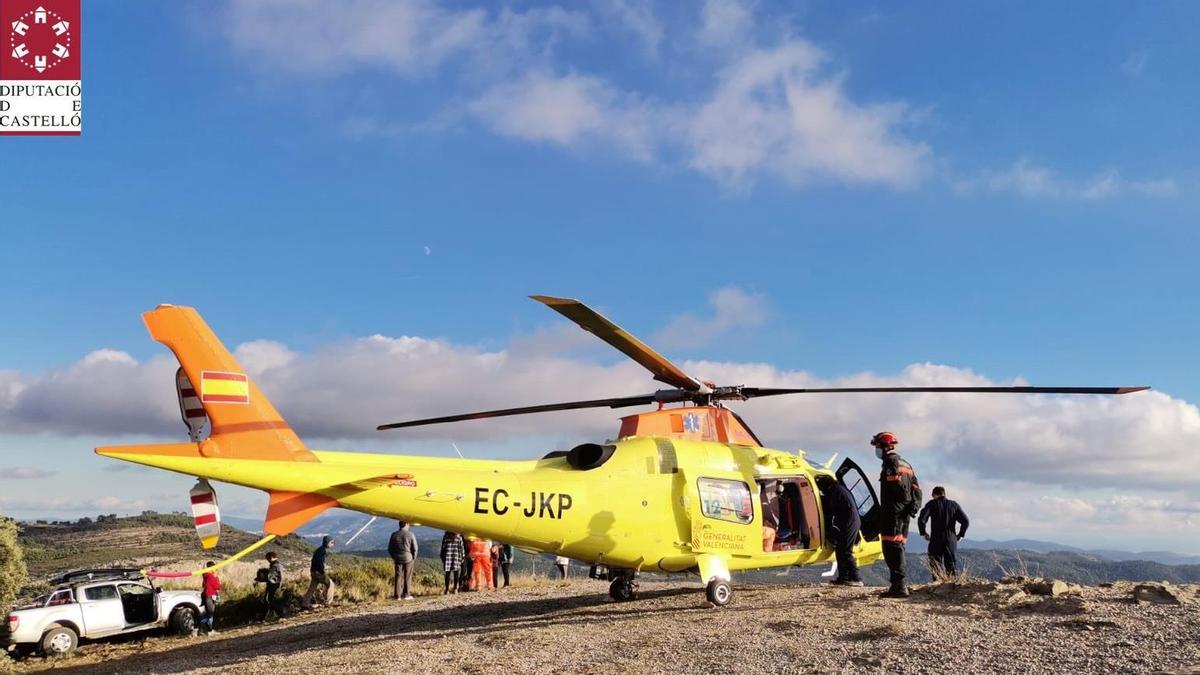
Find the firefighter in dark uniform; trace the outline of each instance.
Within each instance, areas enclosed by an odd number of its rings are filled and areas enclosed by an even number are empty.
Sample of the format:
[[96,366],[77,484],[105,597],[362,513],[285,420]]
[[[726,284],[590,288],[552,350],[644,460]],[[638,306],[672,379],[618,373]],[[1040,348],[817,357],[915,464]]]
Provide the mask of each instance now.
[[896,453],[898,438],[890,432],[883,431],[875,435],[870,442],[876,448],[876,456],[882,460],[881,483],[881,517],[880,528],[883,553],[890,573],[890,586],[884,597],[908,597],[909,593],[906,581],[905,546],[911,517],[916,516],[922,502],[922,494],[917,477],[911,465]]
[[[945,488],[938,486],[932,490],[932,499],[923,506],[918,519],[918,528],[922,537],[929,542],[928,556],[931,572],[934,579],[957,576],[956,561],[957,542],[964,537],[969,525],[969,519],[956,501],[945,499]],[[932,528],[927,531],[926,525],[929,521]]]
[[835,549],[837,569],[837,578],[830,583],[835,585],[854,586],[863,586],[853,551],[860,538],[861,520],[852,493],[840,482],[826,477],[821,482],[822,491],[825,497],[825,506],[828,516],[828,530]]

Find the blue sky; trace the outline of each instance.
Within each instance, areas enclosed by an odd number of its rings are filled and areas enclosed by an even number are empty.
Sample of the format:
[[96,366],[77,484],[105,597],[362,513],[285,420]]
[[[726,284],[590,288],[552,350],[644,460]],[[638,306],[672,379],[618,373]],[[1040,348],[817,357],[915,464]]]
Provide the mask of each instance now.
[[[999,382],[1154,385],[1170,409],[1160,448],[1105,447],[1115,457],[1162,464],[1157,453],[1200,434],[1191,424],[1200,394],[1191,337],[1197,330],[1197,88],[1192,81],[1200,49],[1189,32],[1200,9],[1187,3],[1150,7],[1116,3],[1017,4],[984,9],[951,2],[914,11],[889,5],[706,3],[694,7],[618,0],[559,5],[279,0],[270,2],[84,3],[84,135],[76,139],[5,138],[0,144],[0,313],[0,369],[22,383],[52,383],[96,349],[118,350],[144,368],[165,351],[149,340],[137,314],[163,301],[197,305],[229,346],[270,339],[321,373],[340,348],[368,335],[417,336],[469,352],[510,353],[542,334],[573,363],[602,366],[617,395],[651,386],[609,353],[558,339],[558,318],[523,296],[539,292],[581,297],[683,361],[770,365],[779,378],[903,377],[912,364],[939,364]],[[1041,479],[1034,464],[1012,477],[1035,494],[1108,505],[1125,497],[1164,500],[1187,521],[1190,535],[1127,526],[1140,544],[1193,550],[1200,509],[1186,489],[1171,483]],[[113,434],[110,427],[61,428],[0,415],[0,466],[35,467],[22,449],[35,446],[64,459]],[[983,491],[984,467],[937,450],[944,438],[929,432],[927,464],[962,473],[961,484]],[[689,340],[670,330],[686,315],[727,321],[724,329]],[[842,444],[837,433],[808,435],[779,422],[778,442],[809,447]],[[38,479],[0,481],[23,500],[6,508],[31,514]],[[478,452],[517,453],[529,431],[509,428]],[[516,403],[593,390],[568,381]],[[60,481],[87,496],[87,473],[64,470]],[[878,410],[880,423],[904,425],[904,407]],[[312,419],[310,428],[343,439],[340,429]],[[731,300],[724,315],[712,298],[723,291]],[[164,433],[131,425],[118,435]],[[141,497],[179,490],[166,481]]]

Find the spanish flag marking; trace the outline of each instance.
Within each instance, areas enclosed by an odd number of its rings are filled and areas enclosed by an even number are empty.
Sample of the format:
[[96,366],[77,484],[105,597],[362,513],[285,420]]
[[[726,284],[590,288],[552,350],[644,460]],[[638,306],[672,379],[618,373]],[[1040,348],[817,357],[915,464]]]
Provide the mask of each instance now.
[[201,371],[201,402],[206,403],[224,403],[249,404],[249,388],[248,379],[245,374],[239,373],[212,371]]

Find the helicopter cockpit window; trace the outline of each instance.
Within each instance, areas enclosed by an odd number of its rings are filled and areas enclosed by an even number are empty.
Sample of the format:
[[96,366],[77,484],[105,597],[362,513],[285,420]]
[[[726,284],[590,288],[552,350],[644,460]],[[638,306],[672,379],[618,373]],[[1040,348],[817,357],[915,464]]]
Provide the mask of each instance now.
[[698,484],[701,506],[703,515],[710,518],[726,521],[747,524],[753,520],[753,504],[749,488],[744,482],[731,480],[704,478],[698,478]]

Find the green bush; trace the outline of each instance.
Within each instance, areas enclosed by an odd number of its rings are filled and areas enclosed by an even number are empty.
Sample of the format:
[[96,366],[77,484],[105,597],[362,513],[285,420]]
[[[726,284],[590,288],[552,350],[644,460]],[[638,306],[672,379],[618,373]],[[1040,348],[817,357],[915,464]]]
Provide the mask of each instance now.
[[7,611],[29,578],[21,547],[18,541],[18,524],[13,520],[0,516],[0,610],[7,616]]

